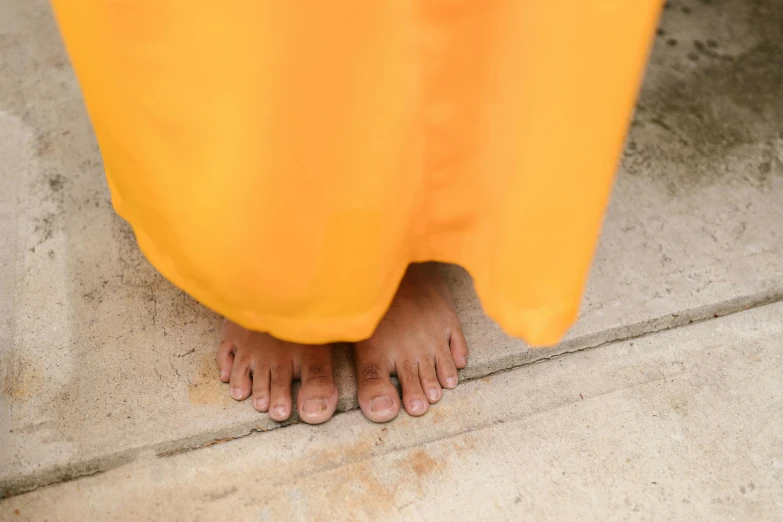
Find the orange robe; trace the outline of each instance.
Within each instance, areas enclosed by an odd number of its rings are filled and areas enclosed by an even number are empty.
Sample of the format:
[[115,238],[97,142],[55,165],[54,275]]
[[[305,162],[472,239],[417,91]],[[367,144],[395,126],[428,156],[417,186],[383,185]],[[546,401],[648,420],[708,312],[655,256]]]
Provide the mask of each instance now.
[[538,346],[557,342],[575,318],[661,5],[661,0],[226,0],[52,0],[101,149],[115,209],[132,225],[141,249],[160,273],[204,304],[244,326],[296,342],[350,341],[368,337],[384,314],[409,262],[432,260],[461,264],[471,273],[486,312],[508,332]]

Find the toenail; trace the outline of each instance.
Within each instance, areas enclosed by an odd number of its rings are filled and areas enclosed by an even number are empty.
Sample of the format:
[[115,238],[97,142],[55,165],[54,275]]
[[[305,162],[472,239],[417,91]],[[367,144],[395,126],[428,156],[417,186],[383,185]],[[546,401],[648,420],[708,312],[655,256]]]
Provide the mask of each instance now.
[[220,379],[222,380],[226,380],[228,377],[228,372],[226,371],[221,371],[220,374]]
[[413,402],[412,400],[410,407],[412,412],[415,413],[419,413],[424,411],[425,407],[424,402],[420,400],[414,400]]
[[242,390],[239,388],[232,388],[231,391],[231,395],[234,399],[238,400],[242,398]]
[[427,395],[429,400],[433,401],[437,401],[440,397],[440,393],[438,389],[434,388],[427,390]]
[[457,377],[456,377],[453,376],[446,379],[446,383],[449,388],[454,388],[457,384]]
[[302,413],[310,415],[315,415],[324,412],[327,408],[327,404],[325,400],[321,399],[314,399],[305,401],[302,406]]
[[260,398],[255,401],[256,407],[262,409],[267,406],[267,400],[263,398]]
[[370,410],[374,413],[384,413],[389,411],[393,408],[393,403],[391,399],[387,396],[380,397],[376,397],[369,402]]
[[274,417],[283,417],[287,414],[287,410],[286,406],[277,406],[272,409],[272,413]]

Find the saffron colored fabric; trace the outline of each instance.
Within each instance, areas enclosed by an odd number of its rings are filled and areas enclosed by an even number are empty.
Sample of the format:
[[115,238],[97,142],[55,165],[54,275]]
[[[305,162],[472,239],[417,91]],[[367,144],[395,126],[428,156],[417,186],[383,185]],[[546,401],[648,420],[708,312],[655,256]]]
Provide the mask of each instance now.
[[368,337],[384,314],[409,263],[430,260],[462,264],[471,274],[486,312],[508,332],[538,346],[557,342],[575,318],[660,9],[661,0],[225,0],[52,0],[103,156],[115,210],[132,225],[143,253],[164,276],[210,308],[244,326],[296,342],[352,341]]

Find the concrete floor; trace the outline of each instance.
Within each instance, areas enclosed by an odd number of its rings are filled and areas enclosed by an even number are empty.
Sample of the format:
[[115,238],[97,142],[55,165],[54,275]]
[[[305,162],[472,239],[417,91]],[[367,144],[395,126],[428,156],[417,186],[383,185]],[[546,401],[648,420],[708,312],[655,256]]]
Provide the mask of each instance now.
[[508,337],[484,317],[464,271],[446,268],[471,347],[471,367],[462,373],[462,385],[422,419],[401,418],[383,427],[367,423],[356,409],[352,370],[344,350],[339,355],[340,415],[317,429],[293,421],[284,429],[244,403],[235,403],[215,377],[212,358],[219,319],[170,286],[138,254],[128,227],[111,212],[99,156],[79,92],[46,3],[42,0],[0,1],[0,290],[0,498],[0,520],[167,519],[231,518],[281,520],[315,518],[357,520],[415,519],[783,520],[783,303],[783,242],[783,11],[775,0],[688,0],[668,3],[642,92],[579,322],[559,347],[535,351]]

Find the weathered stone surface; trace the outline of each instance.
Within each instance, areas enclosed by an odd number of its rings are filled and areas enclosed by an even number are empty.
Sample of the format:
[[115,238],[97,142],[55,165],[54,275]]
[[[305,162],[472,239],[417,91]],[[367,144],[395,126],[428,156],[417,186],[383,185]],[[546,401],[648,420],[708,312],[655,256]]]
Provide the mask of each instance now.
[[[169,285],[141,258],[129,229],[111,210],[99,155],[76,84],[47,5],[43,0],[10,0],[0,4],[0,210],[0,488],[6,494],[119,465],[147,452],[162,454],[277,426],[246,403],[235,403],[217,381],[212,362],[218,318]],[[666,11],[629,139],[580,321],[560,346],[544,351],[530,351],[522,342],[509,338],[484,317],[464,272],[449,268],[449,275],[473,354],[463,380],[570,351],[680,325],[783,297],[783,136],[781,132],[783,88],[779,58],[783,54],[782,13],[773,2],[727,0],[708,3],[673,3]],[[356,407],[352,371],[344,349],[338,365],[342,411]]]

